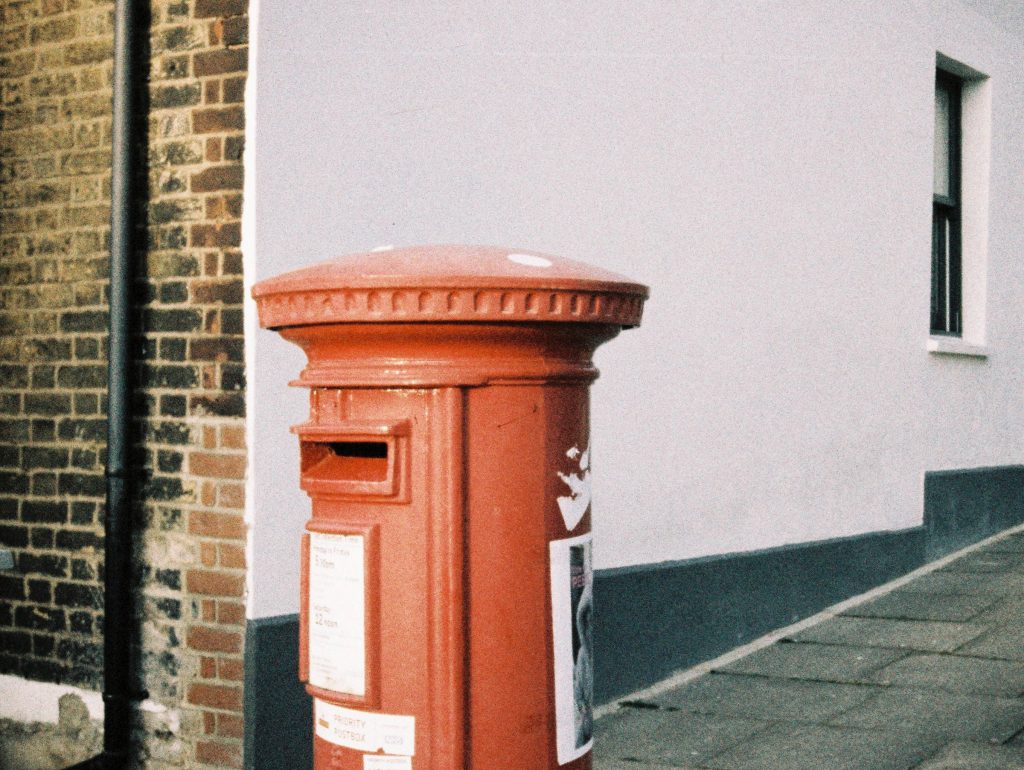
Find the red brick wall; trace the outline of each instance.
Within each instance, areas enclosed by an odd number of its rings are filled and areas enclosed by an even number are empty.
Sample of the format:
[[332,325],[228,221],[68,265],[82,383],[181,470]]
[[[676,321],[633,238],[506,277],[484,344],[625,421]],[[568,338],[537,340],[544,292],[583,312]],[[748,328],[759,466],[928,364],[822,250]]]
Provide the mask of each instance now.
[[[165,713],[146,711],[142,767],[240,767],[245,574],[244,477],[246,468],[240,231],[245,78],[247,59],[247,3],[236,0],[154,0],[152,7],[149,133],[148,247],[137,259],[140,306],[138,429],[140,500],[136,511],[140,678]],[[113,3],[102,0],[1,0],[0,108],[0,544],[15,553],[16,570],[0,574],[0,673],[98,689],[101,666],[103,471],[107,251],[109,234],[110,102]]]

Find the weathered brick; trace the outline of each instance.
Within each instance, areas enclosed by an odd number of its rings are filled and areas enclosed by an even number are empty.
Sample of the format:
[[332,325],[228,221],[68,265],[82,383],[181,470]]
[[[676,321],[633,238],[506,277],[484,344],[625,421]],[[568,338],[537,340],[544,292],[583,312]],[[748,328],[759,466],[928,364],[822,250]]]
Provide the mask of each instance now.
[[106,435],[106,421],[101,419],[91,419],[67,418],[59,421],[57,425],[57,433],[62,440],[74,440],[95,442],[104,440]]
[[102,590],[96,585],[73,583],[58,583],[55,587],[55,600],[58,604],[73,607],[96,609],[102,607]]
[[0,543],[9,548],[25,548],[28,544],[28,531],[26,527],[14,525],[2,525],[0,528]]
[[246,68],[247,62],[247,47],[243,46],[237,48],[223,49],[201,52],[193,54],[192,66],[195,76],[200,77],[222,74],[243,72]]
[[248,3],[244,0],[196,0],[195,8],[193,13],[196,18],[204,18],[238,16],[247,13],[248,9]]
[[31,547],[38,549],[43,549],[48,550],[53,548],[54,544],[54,530],[47,527],[32,527],[30,531]]
[[242,768],[241,746],[236,742],[230,743],[224,743],[209,741],[199,741],[196,746],[196,758],[199,763],[219,768]]
[[249,25],[247,16],[237,16],[224,19],[222,23],[222,30],[220,35],[221,41],[224,45],[233,46],[248,43],[248,29]]
[[192,28],[188,26],[174,26],[160,31],[155,37],[153,48],[154,53],[186,51],[198,47],[200,42]]
[[189,456],[189,470],[194,475],[214,478],[237,479],[244,478],[246,467],[246,459],[244,455],[233,455],[225,453],[203,452],[191,452]]
[[[224,160],[231,161],[241,161],[244,150],[244,136],[230,136],[225,138],[224,149]],[[227,215],[237,217],[241,214],[240,209],[227,209]]]
[[242,640],[242,634],[236,631],[228,631],[202,626],[194,626],[188,630],[187,643],[190,648],[198,651],[227,653],[236,654],[241,652]]
[[214,396],[194,396],[189,398],[189,404],[190,412],[195,415],[209,415],[242,417],[245,413],[245,397],[241,394],[229,394],[225,393]]
[[[54,415],[70,413],[71,409],[71,396],[66,393],[26,393],[24,401],[25,414]],[[65,449],[63,453],[64,459],[61,464],[66,463],[67,454]]]
[[221,224],[192,224],[190,232],[192,246],[200,248],[239,246],[241,237],[240,222],[230,222]]
[[24,600],[26,595],[25,579],[20,576],[13,576],[0,574],[0,599],[17,600]]
[[142,381],[147,387],[181,389],[189,389],[198,385],[198,378],[195,368],[191,366],[158,365],[142,367]]
[[61,640],[58,644],[58,655],[62,660],[79,665],[98,666],[102,664],[102,648],[94,642],[84,641],[76,639],[67,638]]
[[195,705],[204,706],[216,709],[231,711],[239,711],[241,707],[241,688],[236,686],[229,686],[206,684],[192,684],[188,690],[188,701]]
[[26,494],[29,490],[29,475],[18,471],[4,471],[0,473],[0,489],[9,494]]
[[217,734],[238,739],[242,739],[244,735],[244,720],[237,716],[226,714],[217,714],[216,730]]
[[58,370],[57,381],[61,387],[72,388],[101,388],[106,386],[106,367],[94,365],[78,365],[76,366],[61,366]]
[[68,562],[66,558],[49,554],[37,554],[25,552],[18,556],[18,568],[25,575],[37,574],[55,577],[65,577],[68,572]]
[[238,546],[227,543],[221,543],[217,545],[217,552],[219,556],[221,566],[239,569],[245,569],[246,563],[246,551],[242,546]]
[[66,40],[75,36],[78,31],[78,16],[64,16],[45,22],[33,25],[31,29],[30,39],[33,44]]
[[188,308],[181,309],[148,309],[144,314],[143,324],[146,330],[152,332],[194,332],[202,329],[202,315],[200,311]]
[[71,473],[59,473],[58,487],[59,493],[63,496],[86,496],[99,497],[104,494],[106,483],[103,475],[93,474]]
[[22,452],[23,469],[52,468],[62,468],[67,466],[69,458],[69,451],[65,448],[26,446]]
[[28,582],[28,597],[30,601],[42,604],[51,604],[53,595],[52,584],[47,580],[34,580],[30,579]]
[[68,617],[69,621],[70,630],[75,633],[88,634],[92,633],[94,619],[91,613],[79,611],[69,613]]
[[215,596],[236,597],[242,595],[244,588],[244,574],[231,574],[219,571],[192,569],[186,573],[186,586],[189,593]]
[[31,652],[31,635],[24,631],[10,631],[0,630],[0,650],[4,650],[7,654],[19,654],[26,655]]
[[62,332],[106,332],[110,318],[106,311],[94,310],[87,311],[70,311],[62,313],[60,323]]
[[221,367],[221,374],[220,387],[226,391],[240,391],[244,390],[246,385],[245,370],[244,366],[240,365],[232,365],[226,364]]
[[165,416],[184,417],[187,413],[187,401],[186,397],[178,395],[162,395],[160,398],[159,412],[161,416]]
[[244,128],[244,109],[240,106],[230,106],[228,107],[201,109],[193,111],[193,131],[198,134],[240,130]]
[[59,632],[66,628],[66,619],[63,609],[32,606],[22,606],[15,609],[15,626],[26,629]]
[[192,339],[189,351],[189,358],[194,361],[241,362],[244,356],[244,344],[242,338],[221,336],[219,337],[202,337]]
[[31,479],[30,491],[32,495],[49,497],[55,495],[57,491],[57,478],[55,474],[47,472],[32,472]]
[[60,550],[79,552],[87,550],[99,550],[103,544],[103,538],[94,531],[62,528],[56,532],[55,541],[55,547]]
[[53,652],[56,645],[54,637],[47,634],[35,634],[33,637],[33,655],[40,657],[49,657]]
[[212,166],[192,175],[190,179],[191,188],[192,192],[210,192],[222,190],[241,190],[243,182],[243,169],[237,164],[230,165]]
[[113,45],[112,40],[98,40],[77,42],[67,45],[63,50],[64,63],[70,65],[76,65],[107,61],[111,59],[113,54]]
[[240,602],[230,602],[222,600],[218,602],[217,620],[222,624],[229,625],[243,626],[245,622],[245,606]]

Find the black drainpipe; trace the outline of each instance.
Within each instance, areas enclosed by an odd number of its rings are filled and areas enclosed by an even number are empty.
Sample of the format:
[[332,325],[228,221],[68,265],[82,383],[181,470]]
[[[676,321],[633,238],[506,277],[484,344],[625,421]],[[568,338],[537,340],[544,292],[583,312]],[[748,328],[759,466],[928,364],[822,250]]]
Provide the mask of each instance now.
[[143,121],[145,74],[140,68],[148,24],[140,0],[115,0],[112,121],[111,230],[110,237],[107,441],[103,635],[104,639],[104,732],[102,753],[67,770],[121,770],[128,766],[132,726],[132,702],[148,696],[132,686],[132,630],[134,626],[131,573],[132,528],[130,460],[132,411],[132,379],[131,364],[133,255],[138,243],[140,199],[140,173],[145,169],[140,159],[140,146],[146,134]]

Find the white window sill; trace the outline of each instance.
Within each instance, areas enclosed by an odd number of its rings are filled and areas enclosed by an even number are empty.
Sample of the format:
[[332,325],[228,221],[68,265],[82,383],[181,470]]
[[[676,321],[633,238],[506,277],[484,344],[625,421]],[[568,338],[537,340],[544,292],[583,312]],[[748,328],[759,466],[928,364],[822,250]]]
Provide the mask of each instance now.
[[988,348],[983,345],[979,345],[966,342],[959,338],[954,337],[932,336],[927,340],[927,350],[931,353],[939,355],[951,355],[978,358],[988,358]]

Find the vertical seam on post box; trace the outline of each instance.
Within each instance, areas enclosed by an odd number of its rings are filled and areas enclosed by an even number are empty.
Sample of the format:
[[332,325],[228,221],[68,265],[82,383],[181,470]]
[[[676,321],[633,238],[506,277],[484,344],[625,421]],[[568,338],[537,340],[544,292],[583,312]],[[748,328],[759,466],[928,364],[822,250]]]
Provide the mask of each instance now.
[[432,764],[455,767],[465,762],[464,746],[468,738],[465,704],[467,700],[466,688],[465,577],[465,501],[464,497],[465,451],[464,433],[465,405],[463,389],[459,386],[432,390],[430,402],[431,414],[426,427],[428,431],[428,479],[439,479],[438,494],[430,494],[430,506],[440,505],[444,510],[432,510],[429,517],[431,561],[429,579],[435,589],[430,592],[430,658],[432,699],[442,697],[447,701],[443,710],[432,702],[430,746]]

